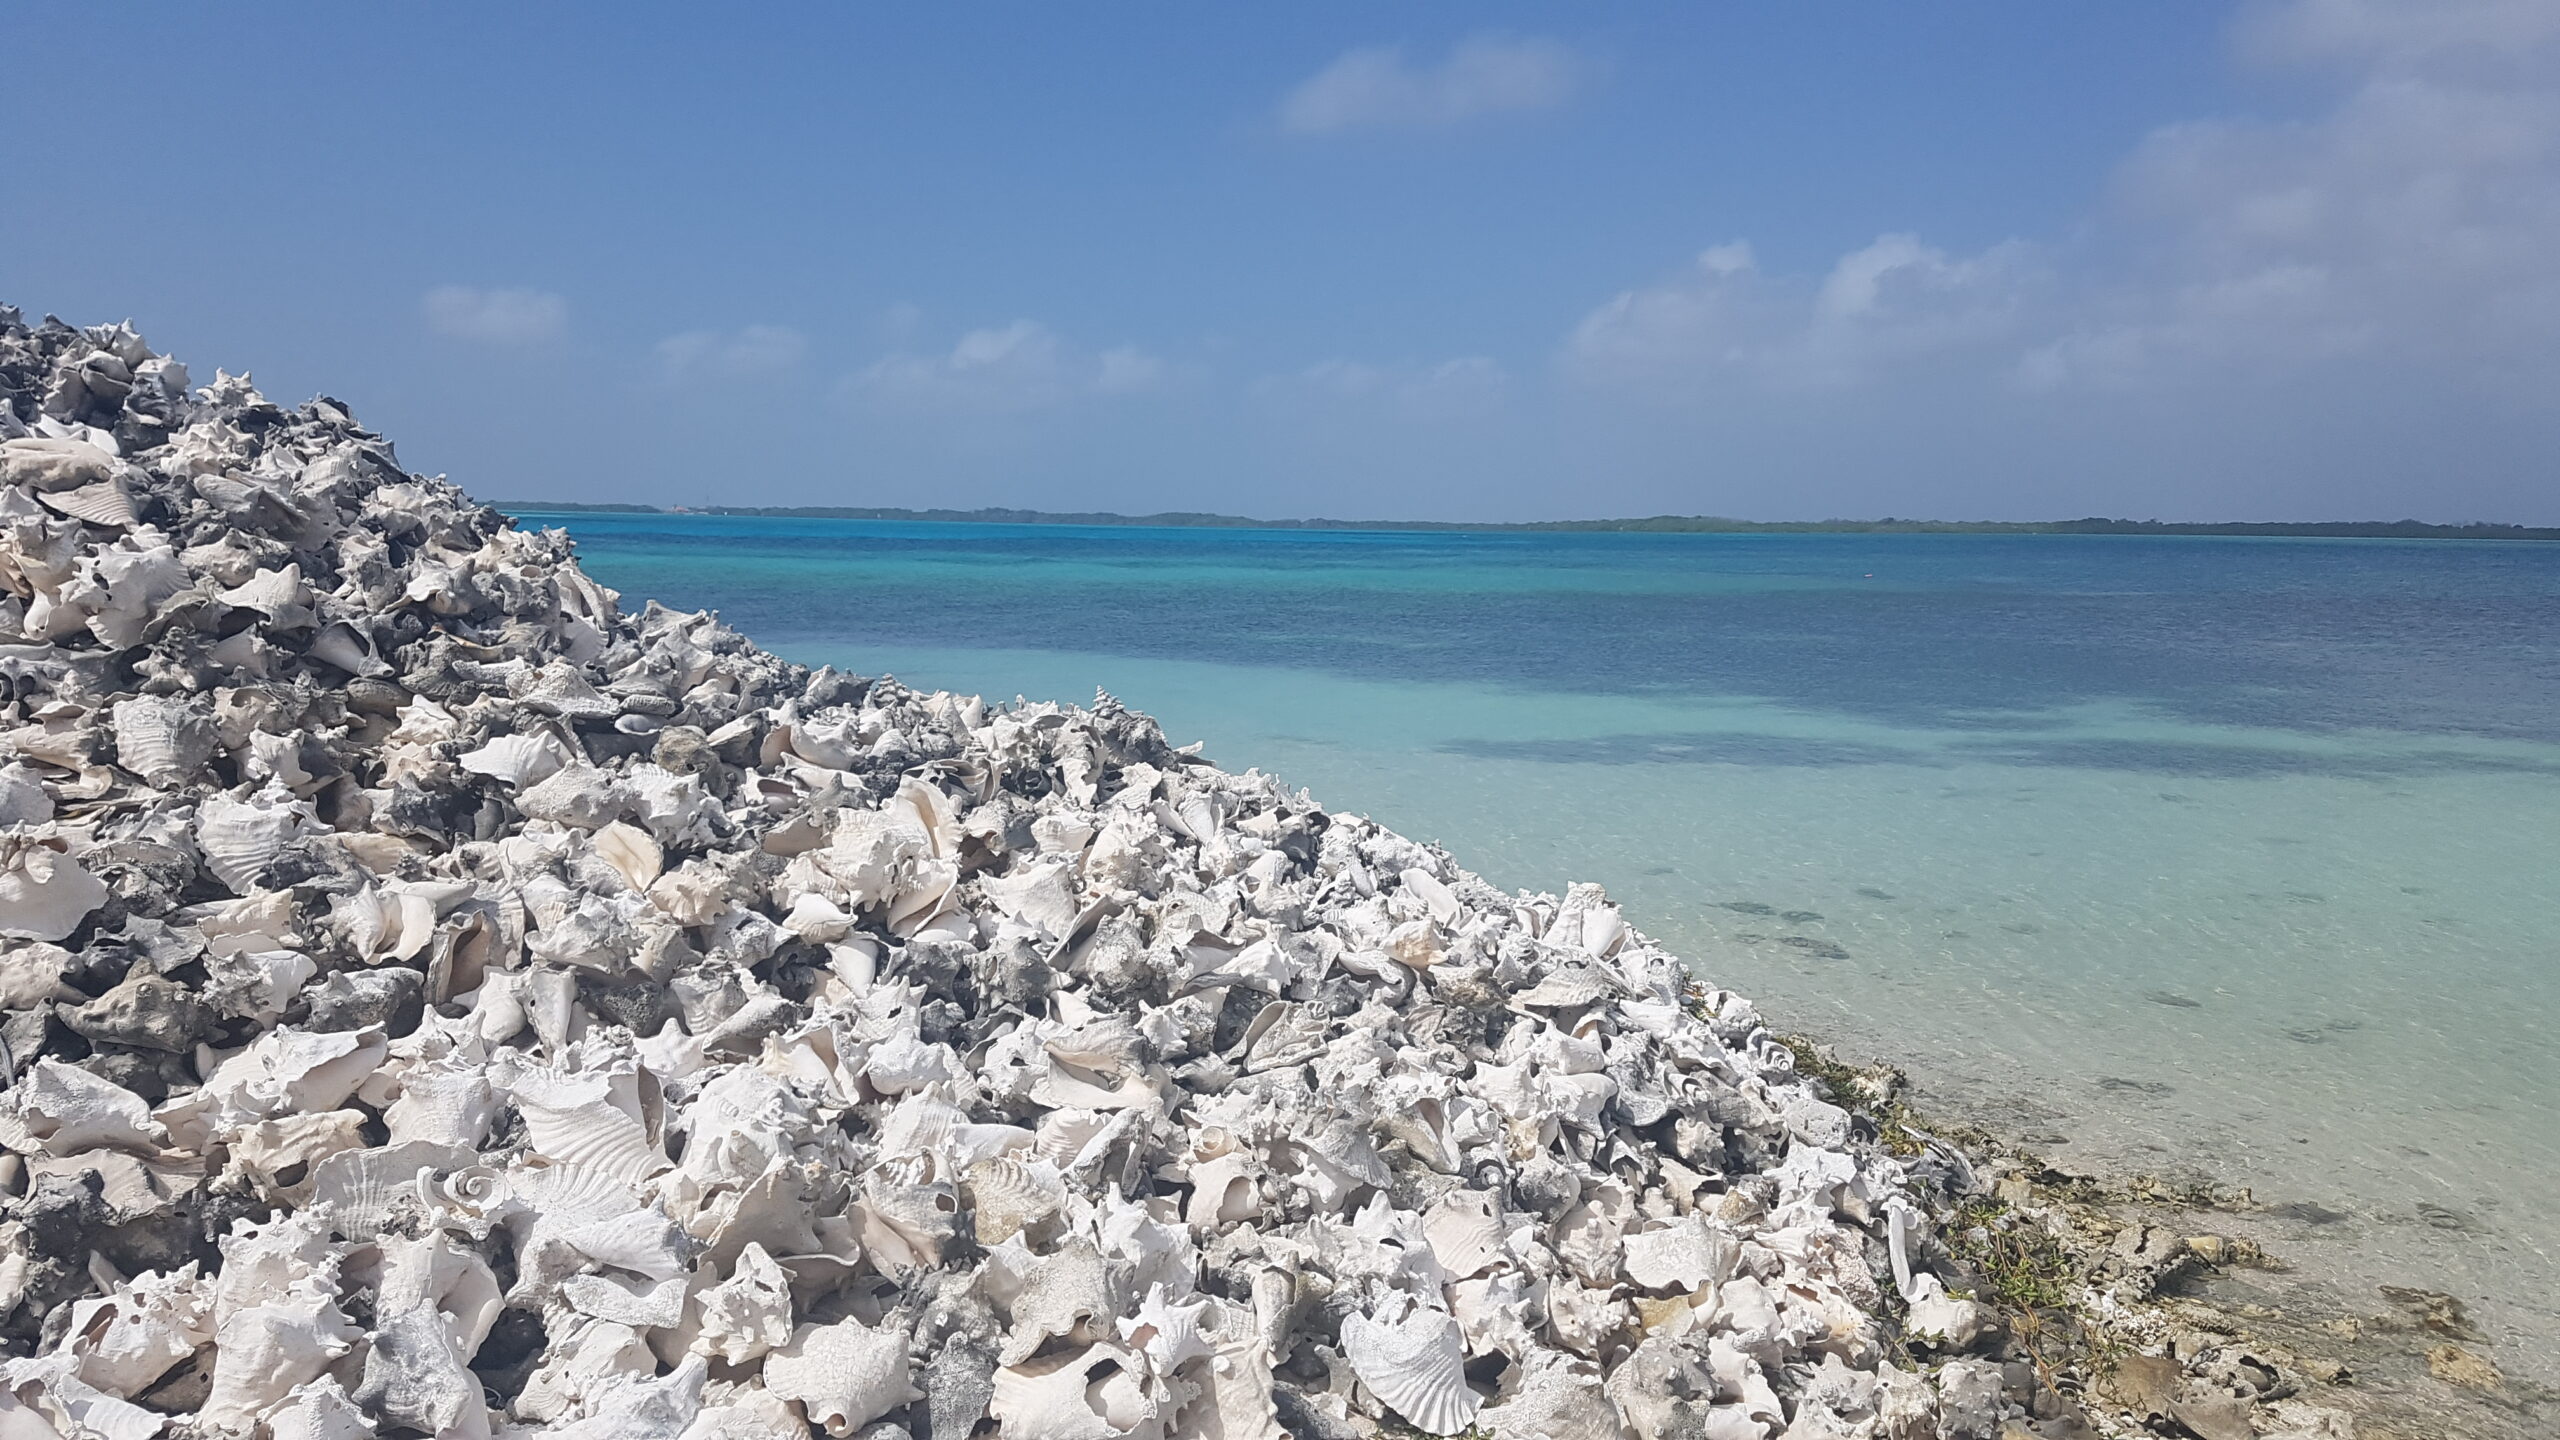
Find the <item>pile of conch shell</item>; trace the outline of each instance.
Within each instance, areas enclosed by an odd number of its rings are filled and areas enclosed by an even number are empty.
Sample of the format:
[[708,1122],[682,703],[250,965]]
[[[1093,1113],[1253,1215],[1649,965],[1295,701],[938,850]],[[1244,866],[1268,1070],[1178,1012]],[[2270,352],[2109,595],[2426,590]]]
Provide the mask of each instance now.
[[1134,1440],[1393,1434],[1810,1440],[1998,1433],[1998,1369],[1909,1362],[1890,1294],[1968,1322],[1925,1265],[1939,1250],[1912,1171],[1957,1160],[1892,1157],[1804,1080],[1745,1000],[1698,985],[1591,885],[1555,897],[1502,894],[1433,849],[1198,758],[1119,705],[994,704],[794,666],[703,615],[620,608],[555,531],[531,533],[395,459],[334,400],[283,410],[228,374],[201,388],[125,326],[78,329],[0,309],[0,1336],[0,1436],[488,1437]]

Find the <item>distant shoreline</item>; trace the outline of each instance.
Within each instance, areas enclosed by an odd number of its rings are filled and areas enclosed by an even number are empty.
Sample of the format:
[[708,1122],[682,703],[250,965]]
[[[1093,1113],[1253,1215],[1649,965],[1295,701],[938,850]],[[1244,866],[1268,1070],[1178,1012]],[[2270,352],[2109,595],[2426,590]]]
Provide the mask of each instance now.
[[1361,531],[1767,534],[2011,534],[2512,540],[2560,541],[2560,527],[2534,527],[2484,522],[2450,525],[2412,521],[2252,522],[2172,522],[2101,518],[2026,522],[1917,520],[1888,517],[1876,520],[1754,521],[1708,516],[1658,516],[1638,518],[1523,522],[1301,519],[1273,520],[1210,513],[1172,512],[1135,516],[1106,512],[1050,512],[992,507],[972,510],[853,507],[652,506],[635,504],[494,500],[493,507],[505,513],[673,514],[944,523],[1159,528]]

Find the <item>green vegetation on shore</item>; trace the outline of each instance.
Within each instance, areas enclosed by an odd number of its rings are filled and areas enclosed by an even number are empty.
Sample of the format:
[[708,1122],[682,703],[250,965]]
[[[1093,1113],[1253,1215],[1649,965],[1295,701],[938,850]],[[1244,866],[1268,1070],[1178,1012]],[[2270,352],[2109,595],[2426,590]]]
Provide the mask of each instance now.
[[1106,512],[1051,512],[993,507],[971,510],[828,506],[774,507],[740,506],[663,507],[618,503],[499,501],[495,508],[507,513],[679,514],[980,524],[1304,530],[1758,534],[2020,534],[2560,540],[2560,527],[2533,527],[2487,522],[2448,525],[2412,521],[2228,522],[2176,522],[2102,518],[2023,522],[1914,520],[1890,517],[1874,520],[1754,521],[1708,516],[1659,516],[1638,518],[1521,522],[1302,519],[1270,520],[1201,512],[1169,512],[1137,516]]

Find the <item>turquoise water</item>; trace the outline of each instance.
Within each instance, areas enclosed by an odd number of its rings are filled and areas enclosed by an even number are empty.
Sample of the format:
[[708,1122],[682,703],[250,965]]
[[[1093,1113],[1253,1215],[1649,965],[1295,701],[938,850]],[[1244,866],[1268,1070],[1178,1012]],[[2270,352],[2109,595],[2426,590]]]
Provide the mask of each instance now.
[[2560,544],[2089,537],[1468,535],[1008,527],[584,514],[528,518],[572,528],[592,571],[627,597],[712,609],[777,651],[935,688],[1086,701],[1099,684],[1231,767],[1257,766],[1450,850],[1501,885],[1602,881],[1647,929],[1786,1023],[1908,1067],[1927,1098],[2092,1165],[2217,1176],[2302,1219],[2288,1243],[2371,1279],[2492,1296],[2513,1330],[2560,1329],[2547,1297],[2560,1292],[2560,1062]]

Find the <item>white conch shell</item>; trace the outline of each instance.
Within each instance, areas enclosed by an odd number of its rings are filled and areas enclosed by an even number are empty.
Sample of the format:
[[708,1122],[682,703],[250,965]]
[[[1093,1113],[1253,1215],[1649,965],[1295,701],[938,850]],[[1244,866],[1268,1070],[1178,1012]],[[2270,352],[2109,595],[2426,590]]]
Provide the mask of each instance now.
[[1407,867],[1399,873],[1401,886],[1424,900],[1431,920],[1445,927],[1454,927],[1465,914],[1465,907],[1448,885],[1429,871],[1418,867]]
[[382,887],[368,886],[333,901],[334,917],[347,933],[359,957],[370,962],[416,959],[434,938],[438,915],[434,897],[417,887],[394,885]]
[[1695,1214],[1656,1229],[1627,1234],[1622,1241],[1624,1273],[1638,1286],[1648,1290],[1689,1292],[1733,1278],[1741,1255],[1740,1242],[1703,1216]]
[[864,1325],[856,1318],[829,1325],[801,1325],[789,1342],[766,1357],[762,1371],[766,1388],[777,1396],[800,1404],[809,1421],[835,1437],[847,1437],[873,1420],[924,1396],[911,1382],[907,1334],[901,1330]]
[[114,473],[114,454],[79,439],[24,435],[0,441],[0,482],[24,486],[41,494],[56,493],[111,478]]
[[1616,1282],[1620,1267],[1621,1235],[1634,1216],[1634,1202],[1626,1187],[1610,1180],[1588,1187],[1582,1199],[1562,1218],[1552,1243],[1556,1252],[1587,1285],[1604,1288]]
[[1577,1009],[1624,994],[1624,987],[1600,970],[1583,963],[1575,963],[1552,970],[1534,986],[1514,996],[1510,1004],[1517,1008]]
[[1054,858],[1018,868],[1008,876],[981,881],[982,889],[1000,913],[1033,926],[1055,941],[1067,939],[1079,912],[1070,861]]
[[1207,1391],[1199,1408],[1185,1410],[1180,1420],[1184,1426],[1196,1425],[1200,1440],[1287,1440],[1288,1433],[1279,1423],[1274,1395],[1272,1358],[1252,1311],[1230,1304],[1216,1306],[1217,1323],[1212,1326],[1214,1352],[1208,1364],[1185,1372]]
[[494,1276],[481,1256],[438,1229],[414,1240],[383,1239],[384,1261],[375,1326],[355,1400],[388,1419],[432,1434],[477,1437],[489,1434],[479,1379],[467,1368],[504,1305]]
[[334,1299],[314,1286],[278,1295],[271,1301],[225,1314],[216,1328],[212,1384],[196,1415],[200,1426],[215,1433],[246,1433],[299,1386],[315,1381],[364,1334],[337,1309]]
[[572,762],[538,782],[518,790],[516,806],[529,817],[588,831],[597,830],[616,819],[627,807],[629,792],[612,774],[593,764]]
[[1444,1311],[1417,1307],[1398,1320],[1381,1320],[1356,1314],[1345,1318],[1341,1328],[1344,1354],[1364,1385],[1380,1400],[1418,1428],[1435,1435],[1452,1435],[1469,1426],[1482,1401],[1468,1385],[1464,1374],[1463,1337],[1457,1321]]
[[934,1162],[923,1156],[887,1159],[865,1177],[862,1197],[854,1206],[851,1219],[866,1255],[886,1274],[902,1266],[937,1267],[958,1231],[959,1198],[951,1183],[927,1178]]
[[53,1440],[66,1434],[82,1440],[150,1440],[164,1428],[163,1415],[96,1388],[81,1377],[77,1357],[59,1352],[39,1357],[0,1361],[0,1424],[12,1425],[11,1440]]
[[74,842],[47,824],[0,831],[0,936],[46,941],[62,940],[72,934],[91,911],[107,901],[108,887],[68,854]]
[[66,982],[65,977],[77,961],[75,955],[58,945],[41,942],[9,947],[0,963],[0,1009],[27,1010],[49,1006],[58,1000],[80,1005],[89,997]]
[[527,1380],[512,1408],[517,1416],[540,1421],[564,1420],[578,1414],[590,1401],[635,1380],[655,1377],[658,1363],[638,1331],[626,1324],[582,1316],[560,1311],[566,1332],[554,1331],[538,1368]]
[[382,1065],[388,1046],[380,1028],[338,1032],[317,1032],[284,1027],[266,1033],[246,1048],[225,1059],[199,1090],[163,1104],[157,1115],[185,1145],[209,1144],[212,1135],[279,1114],[337,1109]]
[[1109,1270],[1099,1250],[1090,1242],[1078,1238],[1041,1259],[1008,1305],[1012,1326],[997,1356],[1007,1366],[1027,1360],[1056,1338],[1087,1341],[1106,1339],[1112,1332],[1112,1319],[1119,1311]]
[[501,735],[459,757],[457,763],[465,770],[497,778],[519,789],[534,785],[583,758],[553,732],[545,729],[529,734]]
[[371,1117],[357,1110],[335,1110],[301,1114],[290,1114],[254,1123],[233,1132],[229,1142],[233,1173],[244,1173],[255,1180],[262,1195],[298,1204],[310,1197],[314,1168],[327,1157],[362,1146],[361,1130]]
[[1460,1324],[1470,1358],[1497,1353],[1522,1361],[1547,1348],[1531,1324],[1542,1308],[1538,1302],[1547,1287],[1516,1269],[1503,1267],[1476,1278],[1457,1281],[1449,1286],[1449,1308]]
[[644,1332],[672,1330],[683,1324],[687,1282],[679,1276],[657,1282],[622,1274],[577,1274],[560,1281],[558,1295],[566,1307],[588,1316],[630,1325]]
[[1539,1351],[1505,1400],[1480,1409],[1474,1423],[1496,1440],[1618,1440],[1622,1433],[1619,1415],[1602,1390],[1602,1377],[1598,1366]]
[[508,1087],[532,1139],[532,1152],[558,1164],[635,1182],[667,1166],[667,1161],[639,1116],[623,1107],[613,1079],[600,1075],[562,1075],[543,1072],[521,1073]]
[[480,1067],[428,1061],[412,1066],[401,1075],[401,1093],[383,1113],[391,1142],[416,1141],[466,1149],[477,1149],[495,1117],[496,1099],[487,1075]]
[[1963,1351],[1996,1320],[1996,1314],[1973,1299],[1949,1295],[1937,1276],[1924,1271],[1915,1276],[1909,1297],[1904,1332],[1907,1336],[1925,1338],[1952,1351]]
[[1631,1307],[1608,1290],[1587,1288],[1564,1276],[1550,1284],[1547,1296],[1548,1329],[1558,1344],[1577,1354],[1597,1359],[1631,1319]]
[[1782,1292],[1751,1276],[1739,1276],[1717,1288],[1717,1326],[1742,1350],[1767,1364],[1779,1363],[1786,1347],[1785,1322]]
[[138,1395],[213,1337],[212,1292],[192,1263],[174,1274],[149,1272],[133,1277],[118,1295],[81,1300],[73,1305],[64,1347],[79,1357],[78,1374],[83,1381],[109,1394],[129,1399]]
[[37,1060],[0,1101],[0,1138],[13,1150],[67,1157],[106,1147],[154,1154],[166,1137],[140,1096],[88,1071],[46,1057]]
[[310,656],[356,676],[376,677],[391,674],[391,668],[375,654],[372,639],[344,621],[328,625],[309,645],[307,652]]
[[272,784],[244,799],[218,793],[207,796],[201,804],[195,838],[208,866],[236,895],[247,895],[257,888],[254,881],[292,840],[320,829],[307,807],[282,786]]
[[236,1221],[218,1243],[224,1265],[213,1279],[216,1325],[241,1311],[272,1302],[296,1289],[334,1295],[338,1284],[341,1248],[330,1241],[326,1219],[307,1210],[284,1212],[268,1222]]
[[38,497],[46,506],[72,518],[109,528],[131,528],[137,521],[131,496],[119,480],[110,477],[74,489],[43,492]]
[[[697,1412],[678,1440],[809,1440],[809,1427],[794,1408],[753,1381],[722,1386]],[[884,1424],[865,1440],[896,1440],[901,1431],[892,1431]]]
[[[1080,1351],[1069,1351],[1011,1364],[997,1371],[989,1411],[1006,1436],[1032,1440],[1154,1440],[1164,1432],[1157,1402],[1144,1385],[1136,1355],[1116,1345],[1098,1342]],[[1111,1365],[1112,1373],[1095,1379],[1094,1372]]]
[[975,1237],[981,1245],[994,1246],[1036,1227],[1061,1211],[1066,1199],[1065,1181],[1057,1166],[1045,1159],[1024,1160],[1009,1156],[999,1156],[973,1164],[965,1175],[975,1215]]
[[312,1200],[326,1206],[330,1227],[350,1240],[371,1241],[404,1209],[423,1210],[429,1195],[423,1183],[439,1171],[453,1168],[467,1161],[469,1153],[449,1147],[407,1140],[382,1147],[344,1150],[324,1157],[314,1165],[310,1183]]
[[204,996],[226,1014],[250,1018],[262,1024],[275,1024],[293,1004],[303,984],[317,974],[317,966],[309,957],[297,951],[283,948],[263,950],[211,950],[205,963],[208,975]]
[[563,1241],[593,1262],[634,1273],[651,1280],[663,1280],[683,1275],[691,1246],[683,1230],[659,1210],[645,1207],[565,1228],[559,1233]]
[[614,716],[619,708],[617,703],[601,694],[576,666],[563,661],[555,661],[543,666],[520,696],[525,702],[548,714],[594,719]]
[[1194,1192],[1185,1213],[1186,1224],[1203,1232],[1214,1231],[1261,1214],[1262,1206],[1256,1179],[1260,1166],[1252,1155],[1240,1150],[1195,1163],[1190,1168]]
[[304,581],[299,563],[289,563],[281,569],[258,568],[251,577],[232,588],[218,593],[215,598],[221,604],[240,609],[254,609],[266,615],[271,622],[282,624],[290,622],[309,623],[312,593]]
[[1508,1259],[1494,1197],[1484,1191],[1455,1190],[1444,1195],[1424,1214],[1423,1232],[1434,1257],[1452,1279],[1466,1279]]
[[1093,1148],[1113,1133],[1111,1116],[1088,1110],[1054,1109],[1042,1115],[1036,1125],[1034,1151],[1039,1157],[1050,1161],[1062,1171],[1073,1172],[1094,1155]]
[[1417,919],[1398,925],[1386,936],[1382,947],[1385,953],[1399,963],[1413,970],[1426,970],[1437,962],[1443,954],[1443,943],[1437,926],[1428,919]]
[[1045,1107],[1103,1111],[1156,1107],[1162,1103],[1167,1080],[1160,1068],[1130,1065],[1113,1076],[1081,1068],[1070,1060],[1050,1055],[1044,1072],[1031,1085],[1032,1100]]
[[787,1276],[758,1243],[750,1242],[743,1248],[729,1279],[704,1291],[695,1300],[699,1315],[699,1330],[690,1347],[692,1352],[737,1365],[788,1343],[794,1334],[794,1308]]
[[1118,1321],[1121,1342],[1146,1358],[1152,1375],[1171,1376],[1188,1361],[1213,1354],[1215,1346],[1203,1327],[1202,1315],[1214,1307],[1215,1301],[1203,1296],[1186,1303],[1178,1303],[1169,1297],[1166,1286],[1158,1284],[1152,1286],[1133,1317]]
[[925,1041],[911,1028],[905,1028],[874,1042],[866,1056],[862,1071],[865,1082],[885,1095],[903,1095],[958,1078],[959,1070],[949,1046]]
[[373,1424],[334,1377],[327,1375],[293,1388],[266,1419],[268,1440],[373,1440],[377,1433]]
[[657,841],[645,831],[624,821],[614,821],[595,832],[592,839],[595,853],[614,869],[635,893],[645,893],[661,872],[663,853]]

